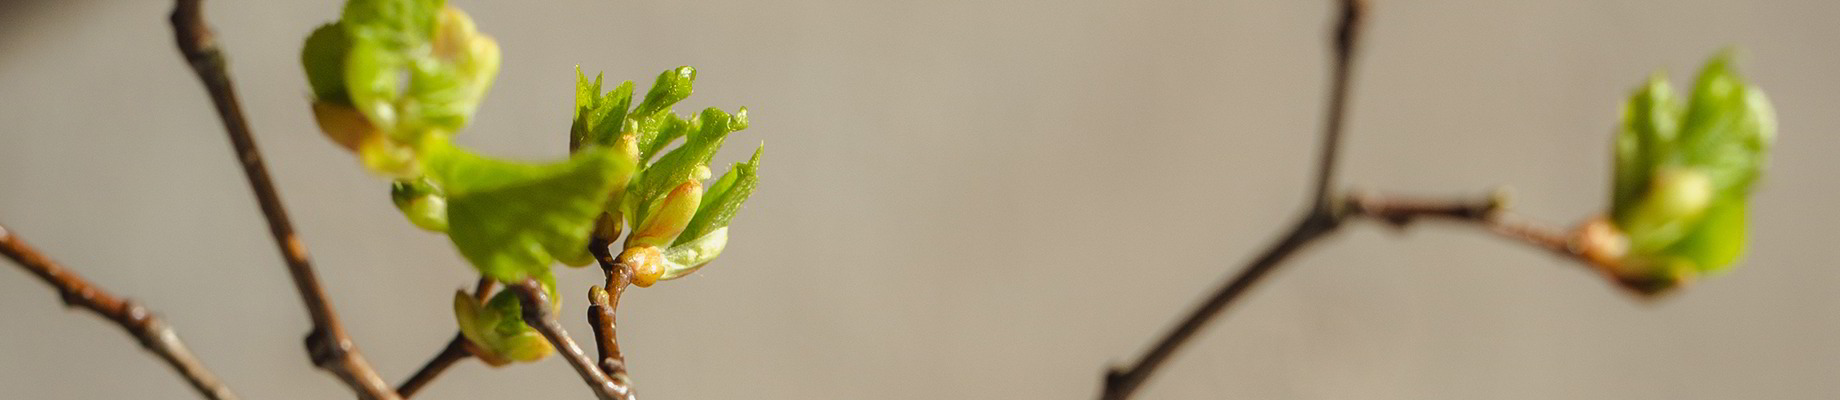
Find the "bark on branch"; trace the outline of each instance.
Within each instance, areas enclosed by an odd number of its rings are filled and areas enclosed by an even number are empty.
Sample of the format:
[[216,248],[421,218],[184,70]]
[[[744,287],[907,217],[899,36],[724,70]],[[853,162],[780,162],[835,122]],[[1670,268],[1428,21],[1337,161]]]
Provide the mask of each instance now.
[[334,374],[363,399],[397,399],[397,395],[364,359],[356,345],[343,329],[313,270],[305,247],[297,237],[255,143],[238,101],[222,55],[201,13],[201,0],[177,0],[170,18],[178,47],[192,69],[200,78],[214,104],[269,227],[299,293],[309,312],[313,326],[305,341],[311,361],[317,366]]
[[607,376],[583,351],[563,328],[554,315],[549,297],[536,280],[528,280],[521,283],[507,286],[506,290],[512,290],[519,298],[524,321],[543,335],[570,364],[574,368],[596,396],[602,400],[633,400],[633,396],[626,386],[620,385]]
[[139,341],[146,350],[158,356],[183,377],[202,396],[209,399],[230,400],[239,398],[190,352],[173,329],[149,310],[130,299],[119,298],[62,266],[25,242],[4,226],[0,226],[0,253],[57,290],[62,300],[67,306],[87,309],[113,322]]

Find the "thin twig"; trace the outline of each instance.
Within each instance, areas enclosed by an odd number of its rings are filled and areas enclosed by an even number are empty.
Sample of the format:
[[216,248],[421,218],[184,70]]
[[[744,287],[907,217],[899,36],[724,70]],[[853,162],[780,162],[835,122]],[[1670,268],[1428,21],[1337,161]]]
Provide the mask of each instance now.
[[[408,379],[398,386],[396,393],[404,399],[410,398],[423,387],[437,377],[454,364],[474,355],[469,347],[471,344],[463,334],[457,332],[447,345],[420,369]],[[474,299],[482,303],[488,299],[497,282],[490,278],[482,277],[477,280],[473,294]]]
[[591,287],[589,298],[591,304],[588,310],[588,319],[593,331],[598,352],[599,367],[619,386],[629,395],[633,392],[625,361],[617,340],[616,315],[620,299],[625,289],[630,285],[631,267],[618,263],[610,252],[611,240],[596,239],[590,245],[590,251],[594,256],[606,275],[606,287]]
[[311,317],[313,329],[305,340],[313,364],[336,375],[363,399],[396,399],[396,394],[363,358],[359,350],[343,329],[311,266],[306,249],[295,234],[276,190],[265,167],[242,112],[226,68],[224,58],[201,14],[200,0],[177,0],[171,19],[178,47],[207,90],[226,129],[244,172],[268,223],[271,232]]
[[1562,257],[1588,265],[1595,263],[1571,245],[1571,237],[1565,233],[1525,222],[1511,215],[1505,207],[1506,199],[1500,194],[1479,200],[1461,200],[1431,199],[1367,193],[1349,195],[1345,200],[1346,217],[1372,219],[1402,229],[1421,219],[1436,219],[1477,225],[1502,238],[1536,247]]
[[1506,201],[1499,195],[1480,201],[1457,201],[1359,194],[1349,196],[1345,202],[1349,218],[1358,217],[1377,220],[1402,229],[1419,219],[1430,218],[1475,225],[1500,238],[1528,245],[1589,268],[1611,282],[1639,298],[1652,299],[1677,285],[1673,282],[1643,276],[1626,276],[1617,272],[1623,267],[1619,258],[1604,254],[1593,254],[1594,238],[1585,230],[1566,232],[1536,225],[1513,215],[1502,205]]
[[132,300],[116,297],[54,261],[23,241],[4,226],[0,226],[0,252],[57,290],[66,306],[85,308],[113,322],[138,340],[144,348],[158,356],[183,377],[205,398],[222,400],[239,398],[190,352],[173,329],[149,310]]
[[1127,399],[1173,354],[1178,350],[1214,317],[1268,273],[1297,251],[1336,229],[1337,225],[1331,220],[1307,217],[1294,226],[1290,232],[1218,289],[1205,301],[1188,314],[1177,327],[1162,338],[1130,368],[1111,370],[1106,378],[1103,399]]
[[467,348],[468,341],[462,334],[456,334],[444,348],[432,359],[396,389],[396,393],[402,398],[407,399],[431,382],[449,367],[473,355]]
[[1340,16],[1334,36],[1331,86],[1330,96],[1323,117],[1322,149],[1318,159],[1319,163],[1315,185],[1312,209],[1319,213],[1326,213],[1333,204],[1332,190],[1337,169],[1352,75],[1353,59],[1357,55],[1359,44],[1358,40],[1367,7],[1365,0],[1341,0]]
[[1365,0],[1340,0],[1341,10],[1335,33],[1330,97],[1325,111],[1322,138],[1322,144],[1311,207],[1286,235],[1217,289],[1129,368],[1113,369],[1107,373],[1102,394],[1102,399],[1125,399],[1130,397],[1162,364],[1209,322],[1293,253],[1340,227],[1341,218],[1338,203],[1333,200],[1332,188],[1336,171],[1352,73],[1352,60],[1358,46],[1359,33],[1366,7]]
[[543,335],[576,370],[595,395],[602,400],[632,400],[632,394],[625,387],[618,385],[604,373],[595,364],[572,339],[555,317],[548,294],[542,289],[541,284],[532,279],[524,282],[508,286],[505,290],[511,290],[519,297],[523,321]]

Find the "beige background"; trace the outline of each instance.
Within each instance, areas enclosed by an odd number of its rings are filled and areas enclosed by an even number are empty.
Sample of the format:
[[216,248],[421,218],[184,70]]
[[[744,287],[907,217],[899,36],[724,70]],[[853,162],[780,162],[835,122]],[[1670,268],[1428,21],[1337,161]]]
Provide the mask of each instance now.
[[[1294,217],[1307,186],[1324,86],[1329,1],[616,1],[495,2],[455,0],[504,46],[503,71],[463,142],[494,154],[536,159],[562,156],[575,66],[642,82],[680,63],[701,68],[697,94],[683,108],[750,106],[753,128],[734,137],[722,160],[739,160],[758,141],[768,141],[762,189],[734,225],[736,239],[720,262],[688,279],[630,292],[620,320],[639,388],[647,399],[1087,398],[1095,393],[1102,366],[1129,358]],[[1364,223],[1297,258],[1150,382],[1145,398],[1450,399],[1823,399],[1840,397],[1840,245],[1840,179],[1836,179],[1839,3],[1828,1],[1379,1],[1356,87],[1343,177],[1351,186],[1463,196],[1510,184],[1523,212],[1558,226],[1601,210],[1606,197],[1608,133],[1626,90],[1660,67],[1685,80],[1706,56],[1726,45],[1742,46],[1744,71],[1774,96],[1783,127],[1771,174],[1753,202],[1754,246],[1741,268],[1655,304],[1635,302],[1564,261],[1453,226],[1427,226],[1401,236]],[[0,5],[0,221],[96,281],[159,309],[236,390],[254,399],[344,398],[349,392],[307,363],[299,342],[308,325],[203,92],[172,49],[163,1],[26,1]],[[443,238],[414,229],[388,204],[386,187],[313,129],[296,55],[302,36],[339,10],[335,2],[211,2],[208,7],[277,182],[352,334],[389,381],[400,381],[453,333],[448,298],[474,276]],[[0,397],[23,399],[181,399],[193,396],[170,372],[97,317],[64,310],[42,284],[6,266],[0,279]],[[587,392],[561,360],[495,370],[467,361],[428,388],[426,398],[584,398]],[[592,270],[563,270],[568,316],[580,315]],[[569,329],[587,335],[581,318],[567,319]]]

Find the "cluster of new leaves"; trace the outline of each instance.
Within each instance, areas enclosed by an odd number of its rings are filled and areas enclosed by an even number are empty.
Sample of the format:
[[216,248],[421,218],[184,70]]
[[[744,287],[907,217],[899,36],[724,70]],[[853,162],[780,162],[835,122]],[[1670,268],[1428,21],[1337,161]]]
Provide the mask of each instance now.
[[[745,108],[733,115],[713,108],[686,119],[673,114],[671,106],[689,96],[696,71],[686,66],[665,72],[637,106],[632,106],[632,82],[602,95],[599,80],[580,79],[568,159],[549,163],[526,163],[485,157],[452,144],[451,135],[464,128],[497,72],[499,53],[495,41],[477,31],[467,14],[438,0],[350,0],[340,20],[320,27],[307,40],[301,57],[314,92],[314,114],[327,137],[356,153],[366,169],[393,180],[391,197],[406,217],[418,227],[447,234],[457,249],[483,276],[511,284],[535,278],[556,298],[551,264],[558,261],[577,266],[593,263],[589,243],[615,240],[626,224],[634,227],[620,258],[637,272],[633,281],[640,285],[683,276],[714,259],[726,244],[728,223],[755,186],[759,152],[748,163],[740,163],[704,190],[710,160],[728,134],[747,127]],[[518,300],[503,290],[483,303],[463,293],[456,296],[455,312],[462,331],[482,358],[494,363],[534,360],[550,353],[549,345],[521,321]],[[666,151],[680,137],[684,144]]]
[[[575,119],[570,130],[570,143],[577,153],[602,146],[637,161],[641,166],[628,185],[615,191],[596,232],[609,241],[630,225],[619,262],[634,268],[633,283],[642,286],[687,275],[714,259],[727,244],[727,225],[756,186],[760,148],[748,162],[737,163],[706,188],[703,182],[711,177],[709,162],[730,133],[747,128],[747,110],[743,108],[732,114],[712,107],[686,119],[671,112],[671,106],[689,96],[697,72],[691,67],[681,67],[662,73],[640,103],[632,105],[633,83],[629,80],[602,94],[603,78],[598,75],[591,81],[578,71]],[[663,150],[681,137],[683,143],[667,153]]]
[[1644,282],[1644,290],[1661,290],[1698,275],[1724,270],[1738,259],[1745,243],[1747,200],[1764,166],[1777,127],[1771,105],[1760,90],[1742,81],[1733,69],[1728,55],[1720,54],[1705,64],[1685,105],[1676,96],[1664,76],[1658,73],[1636,90],[1624,108],[1623,123],[1615,141],[1615,170],[1609,230],[1620,239],[1617,273],[1627,281]]

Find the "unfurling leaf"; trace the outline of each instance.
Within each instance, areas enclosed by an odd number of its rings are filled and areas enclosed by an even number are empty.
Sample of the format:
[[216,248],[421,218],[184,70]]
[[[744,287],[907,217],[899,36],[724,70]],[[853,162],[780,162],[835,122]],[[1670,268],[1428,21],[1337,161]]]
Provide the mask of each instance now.
[[749,162],[737,163],[714,184],[705,194],[701,205],[687,227],[678,237],[674,245],[680,245],[693,240],[698,240],[716,230],[726,228],[753,191],[758,181],[758,167],[761,155],[764,150],[764,145],[759,147]]
[[665,270],[658,280],[665,280],[676,279],[691,274],[715,259],[725,248],[728,238],[728,227],[722,227],[715,230],[693,240],[684,241],[665,250],[663,254],[665,261]]
[[446,198],[439,189],[426,179],[426,178],[410,180],[399,180],[392,184],[392,200],[402,213],[414,224],[426,230],[437,232],[448,231]]
[[[688,125],[697,128],[686,133],[684,144],[661,157],[657,162],[645,167],[623,199],[622,211],[631,211],[627,216],[630,223],[636,226],[649,217],[648,213],[657,207],[664,194],[695,178],[700,167],[706,172],[708,161],[721,146],[727,135],[744,127],[746,123],[745,108],[733,116],[717,108],[708,108],[691,121]],[[647,144],[642,137],[638,144],[642,151],[641,160],[645,159],[643,151]]]
[[339,105],[350,106],[351,102],[345,86],[344,72],[346,57],[350,50],[351,41],[344,27],[338,23],[328,23],[317,28],[307,39],[302,52],[302,61],[315,101]]
[[[542,335],[523,321],[521,303],[514,293],[508,289],[499,292],[482,305],[465,291],[457,291],[453,301],[457,324],[462,335],[471,343],[474,354],[490,366],[500,366],[513,362],[528,362],[540,360],[553,352],[553,348]],[[539,278],[545,292],[550,294],[552,308],[560,308],[560,298],[555,293],[553,276],[547,275]]]
[[583,150],[567,161],[550,164],[528,164],[492,159],[450,148],[430,154],[429,176],[445,191],[448,201],[449,235],[457,248],[482,274],[503,282],[518,282],[529,276],[547,273],[550,263],[557,259],[580,260],[594,226],[616,184],[612,178],[632,168],[632,162],[602,148]]
[[314,111],[322,129],[336,142],[356,152],[365,166],[374,172],[397,179],[416,179],[420,174],[421,142],[433,133],[444,137],[464,128],[497,73],[500,55],[495,40],[476,31],[468,15],[437,0],[354,0],[347,3],[341,20],[318,27],[308,38],[300,55],[314,96]]
[[1731,67],[1728,54],[1721,54],[1710,60],[1700,73],[1686,106],[1676,100],[1664,77],[1658,74],[1636,91],[1624,108],[1623,123],[1615,141],[1615,172],[1610,213],[1616,234],[1622,235],[1627,246],[1614,273],[1628,281],[1651,282],[1650,290],[1662,290],[1692,277],[1728,268],[1741,254],[1745,239],[1745,208],[1753,185],[1762,173],[1776,129],[1774,112],[1761,91],[1742,81]]

